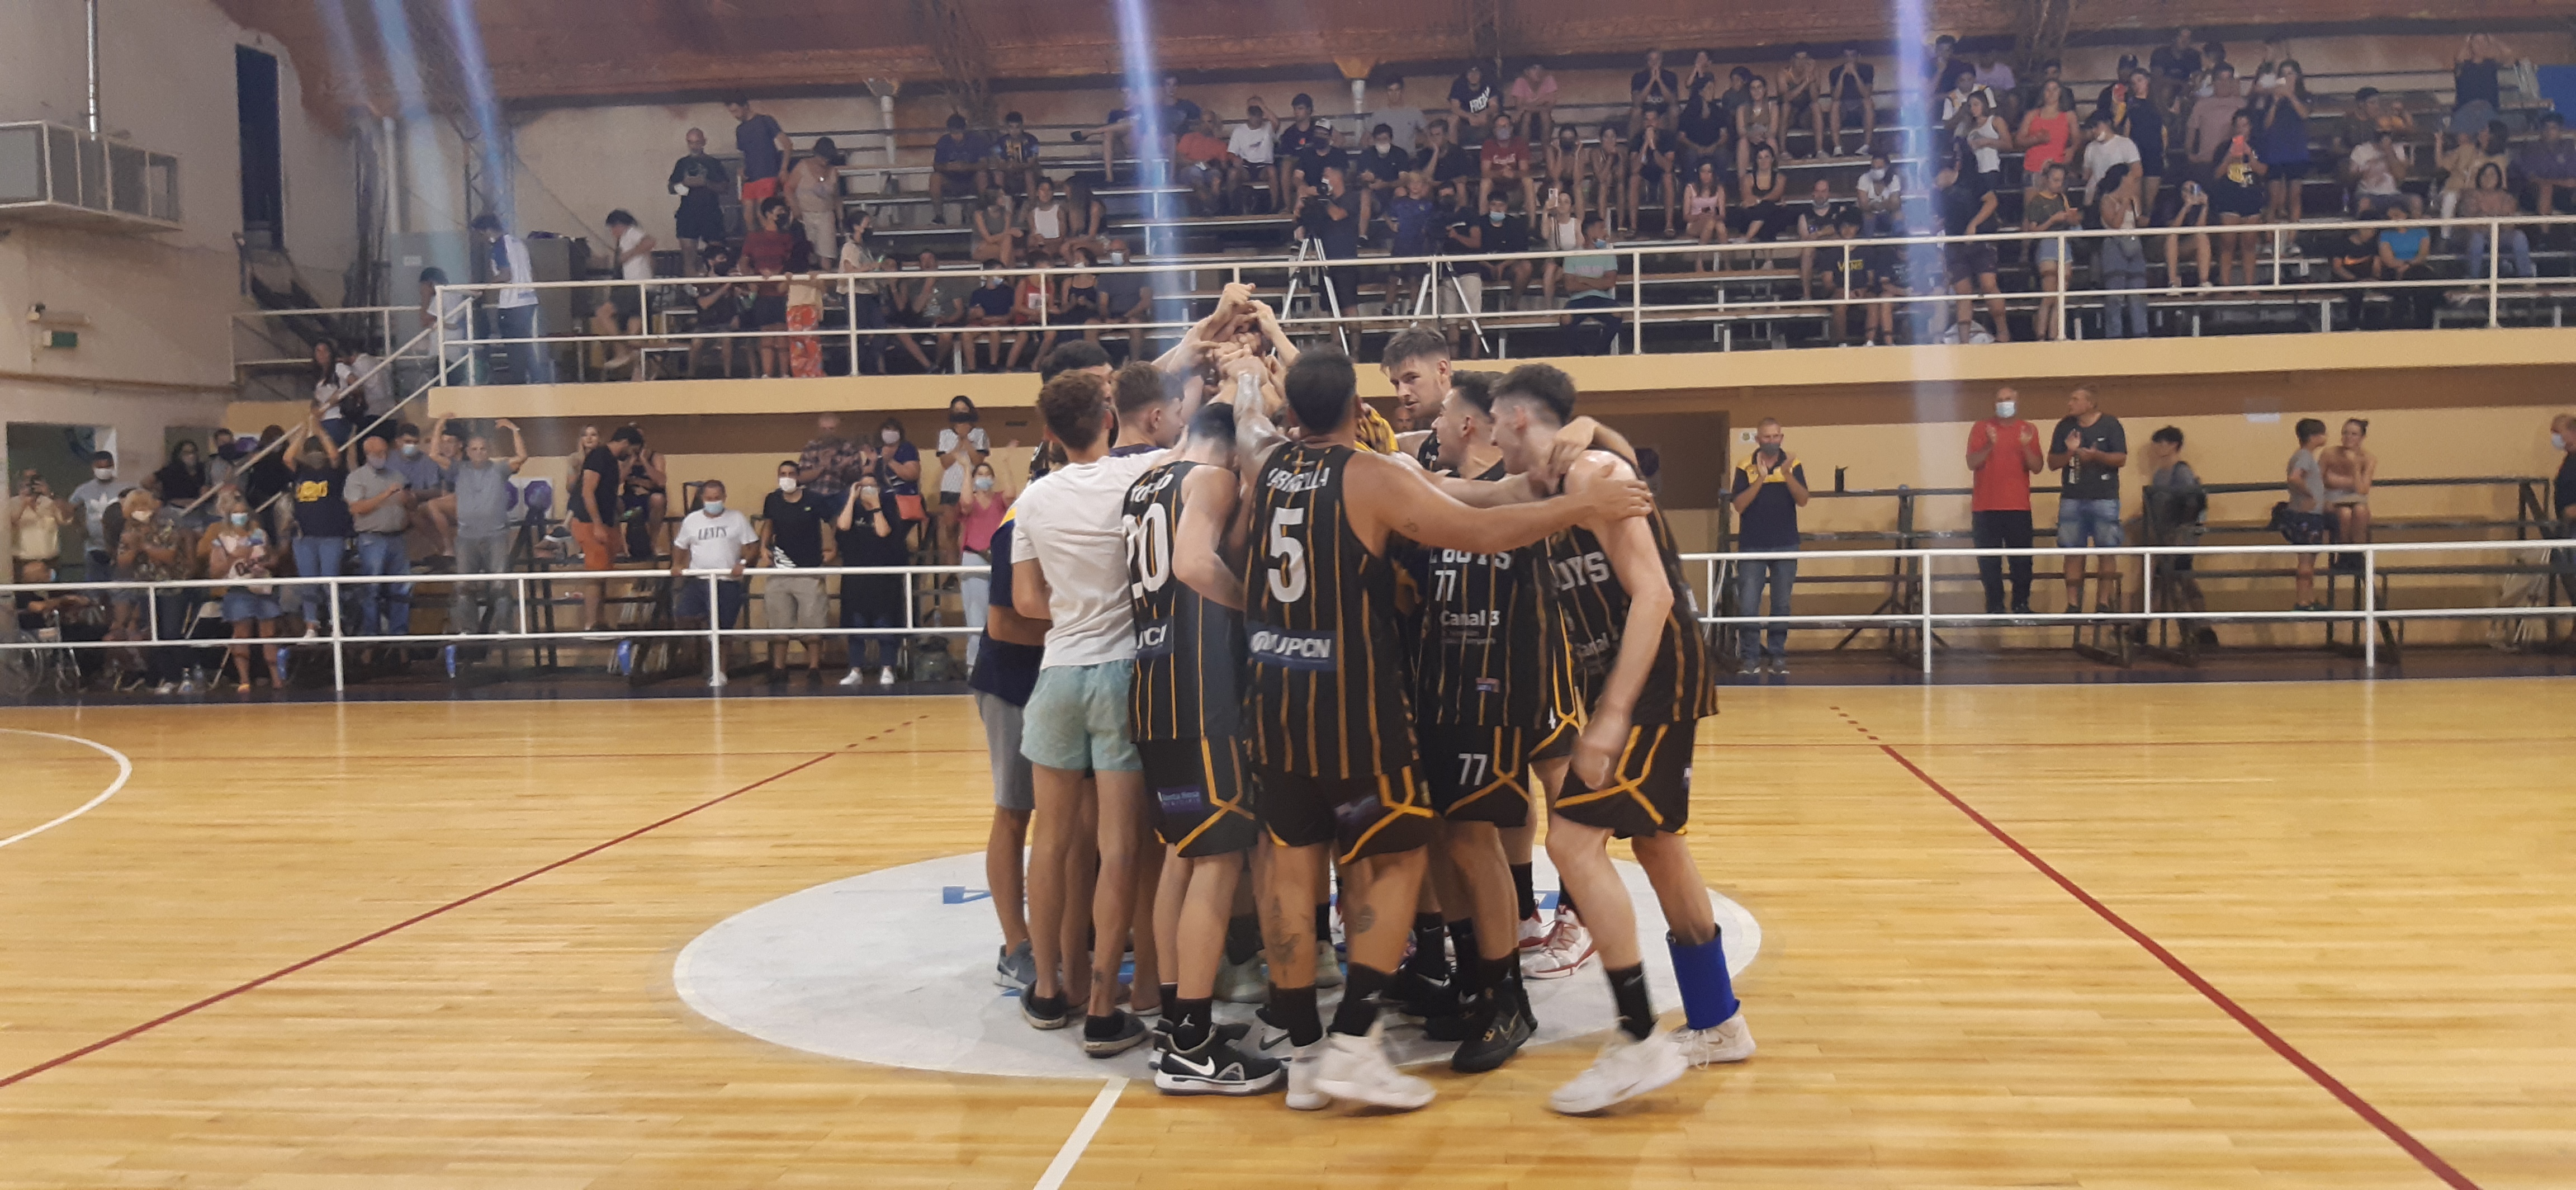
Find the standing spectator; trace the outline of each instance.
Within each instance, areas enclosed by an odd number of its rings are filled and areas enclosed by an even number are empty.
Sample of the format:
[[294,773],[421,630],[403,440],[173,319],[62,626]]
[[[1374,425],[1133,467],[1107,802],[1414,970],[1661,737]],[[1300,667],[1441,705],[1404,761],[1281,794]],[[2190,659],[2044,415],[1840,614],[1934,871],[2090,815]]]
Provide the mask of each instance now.
[[147,477],[144,486],[161,499],[173,518],[185,517],[188,508],[206,494],[209,486],[207,473],[196,443],[189,439],[182,439],[172,445],[164,466]]
[[[1969,97],[1959,124],[1956,144],[1964,147],[1966,155],[1961,159],[1973,168],[1969,170],[1979,191],[1991,193],[2003,186],[2002,152],[2014,142],[2006,121],[1992,113],[1983,92]],[[2044,162],[2030,163],[2026,160],[2026,169],[2034,176],[2044,168]]]
[[[310,413],[297,441],[288,448],[299,459],[291,487],[296,534],[293,552],[298,577],[335,577],[341,574],[349,539],[356,534],[352,513],[345,496],[347,447],[334,447]],[[339,607],[336,590],[318,583],[298,585],[305,640],[319,637],[322,621],[318,609],[319,600],[330,596]]]
[[[1796,513],[1810,498],[1801,463],[1784,449],[1784,429],[1776,419],[1764,418],[1756,428],[1756,449],[1736,465],[1730,489],[1731,505],[1739,521],[1738,550],[1746,552],[1797,551],[1801,545]],[[1738,613],[1759,616],[1765,585],[1770,591],[1769,616],[1791,616],[1791,599],[1797,571],[1796,559],[1748,560],[1738,561]],[[1784,656],[1789,627],[1781,622],[1768,624],[1767,657],[1763,623],[1755,622],[1741,626],[1742,673],[1761,674],[1766,662],[1771,672],[1784,676],[1790,672]]]
[[[2144,243],[2136,234],[2106,236],[2098,241],[2097,266],[2104,295],[2105,338],[2148,338],[2147,270]],[[2133,233],[2142,223],[2142,204],[2127,163],[2112,166],[2097,186],[2096,223],[2107,230]]]
[[[2576,540],[2576,415],[2560,415],[2553,418],[2550,437],[2551,447],[2562,452],[2561,464],[2554,476],[2550,509],[2555,511],[2557,522],[2557,536]],[[2564,583],[2576,588],[2576,544],[2558,550],[2552,564]]]
[[1498,93],[1479,64],[1470,63],[1452,85],[1449,92],[1449,115],[1459,143],[1466,147],[1479,147],[1501,111]]
[[1506,114],[1514,118],[1532,144],[1545,144],[1551,137],[1559,85],[1543,60],[1533,58],[1525,64],[1519,76],[1514,78],[1506,95]]
[[1384,89],[1383,107],[1373,115],[1375,122],[1385,124],[1392,131],[1395,147],[1410,154],[1424,146],[1427,125],[1423,109],[1406,102],[1406,86],[1402,77],[1388,79]]
[[83,520],[86,557],[85,581],[104,581],[112,575],[114,558],[104,521],[105,515],[133,485],[118,481],[114,454],[104,450],[93,452],[90,458],[92,478],[74,488],[69,498]]
[[[368,576],[402,576],[411,572],[406,539],[411,504],[422,497],[389,462],[390,450],[382,437],[369,436],[358,443],[365,462],[348,473],[344,494],[354,520],[360,574]],[[408,635],[411,583],[361,583],[358,595],[362,635]]]
[[[2295,426],[2299,446],[2288,459],[2286,480],[2287,498],[2280,515],[2280,530],[2290,545],[2321,546],[2328,541],[2325,481],[2316,453],[2326,445],[2325,424],[2319,419],[2305,418]],[[2313,599],[2315,553],[2302,552],[2295,555],[2294,611],[2329,611],[2327,603]]]
[[[998,514],[990,540],[991,575],[983,581],[990,593],[990,608],[982,635],[969,646],[972,663],[967,681],[986,732],[995,808],[986,850],[987,879],[1002,933],[995,980],[1028,994],[1037,976],[1026,915],[1024,857],[1034,799],[1033,774],[1022,748],[1022,717],[1042,663],[1046,621],[1020,616],[1014,605],[1011,575],[1013,523],[1007,514]],[[853,637],[853,675],[856,671],[856,643]],[[976,530],[970,513],[969,536]]]
[[[2007,386],[1997,390],[1993,417],[1975,422],[1968,437],[1966,462],[1973,475],[1972,528],[1974,545],[1980,549],[2029,549],[2034,541],[2029,478],[2043,470],[2043,454],[2036,426],[2017,417],[2017,391]],[[2033,565],[2030,555],[1978,557],[1977,561],[1987,615],[2007,612],[2004,575],[2008,561],[2011,580],[2010,614],[2029,615]]]
[[2222,63],[2214,67],[2208,78],[2209,93],[2193,98],[2185,125],[2184,152],[2197,169],[2197,176],[2206,183],[2211,177],[2215,166],[2231,142],[2233,119],[2245,106],[2232,66]]
[[[2148,446],[2152,469],[2149,485],[2144,489],[2146,511],[2142,523],[2150,546],[2197,546],[2206,530],[2207,495],[2192,466],[2181,458],[2185,440],[2179,427],[2168,425],[2155,431]],[[2206,597],[2195,576],[2195,555],[2161,555],[2153,561],[2155,573],[2169,585],[2157,595],[2157,602],[2191,612],[2206,612]],[[2202,646],[2217,645],[2216,633],[2204,622],[2193,631]],[[2136,631],[2143,640],[2143,624]]]
[[742,180],[740,196],[745,211],[756,211],[765,200],[781,195],[787,164],[793,149],[788,136],[774,118],[754,111],[750,100],[742,95],[725,100],[725,109],[736,120],[735,143],[741,160]]
[[[623,461],[644,444],[641,432],[630,426],[617,429],[607,444],[589,447],[570,481],[568,528],[580,551],[585,571],[604,572],[612,569],[617,550],[615,533],[623,510]],[[603,582],[583,583],[584,627],[594,633],[605,631]]]
[[[1297,213],[1298,226],[1305,236],[1316,241],[1327,260],[1349,260],[1358,257],[1358,203],[1349,193],[1344,171],[1336,164],[1322,170],[1320,188],[1301,200],[1301,208]],[[1345,314],[1355,312],[1358,292],[1351,286],[1349,269],[1326,268],[1322,288],[1329,301],[1329,311]]]
[[452,560],[455,546],[455,528],[452,509],[439,499],[448,487],[449,469],[423,447],[420,429],[414,424],[402,423],[397,430],[394,441],[395,449],[388,455],[387,466],[403,477],[410,493],[411,510],[415,518],[429,529],[436,552],[431,561]]
[[681,200],[675,212],[675,232],[683,252],[683,271],[694,276],[699,268],[701,251],[728,238],[721,195],[732,179],[721,161],[706,152],[706,136],[700,128],[689,128],[685,135],[686,153],[673,164],[667,185]]
[[[232,484],[237,466],[236,434],[228,428],[216,427],[210,433],[205,470],[207,483],[210,488],[219,488]],[[247,447],[249,443],[241,443],[242,447]]]
[[804,229],[805,237],[817,258],[832,259],[838,252],[837,234],[841,221],[841,197],[838,173],[844,159],[831,137],[817,139],[812,152],[796,160],[783,180],[784,195],[795,221]]
[[12,573],[22,572],[28,562],[42,563],[49,572],[54,571],[60,554],[60,530],[73,522],[72,506],[54,497],[48,484],[32,467],[22,473],[18,487],[10,502],[6,525],[11,541]]
[[1875,130],[1874,66],[1859,60],[1857,47],[1847,44],[1843,47],[1841,61],[1829,70],[1827,82],[1830,99],[1825,108],[1827,136],[1832,147],[1830,155],[1841,156],[1844,132],[1857,126],[1861,132],[1860,151],[1876,155]]
[[[2051,439],[2049,463],[2062,472],[2056,544],[2060,548],[2118,548],[2124,543],[2120,512],[2119,472],[2127,460],[2126,436],[2119,420],[2100,412],[2091,387],[2079,385],[2068,396],[2068,415],[2057,423]],[[2087,555],[2068,555],[2064,566],[2068,615],[2081,614]],[[2116,564],[2102,575],[2095,608],[2099,613],[2119,610],[2119,581]]]
[[[2061,162],[2054,162],[2033,171],[2034,187],[2024,196],[2022,231],[2036,233],[2082,229],[2082,210],[2070,202],[2065,190],[2066,166]],[[2035,337],[2044,340],[2062,339],[2058,310],[2060,274],[2066,267],[2066,240],[2052,238],[2029,241],[2041,296],[2033,317]],[[1999,325],[2004,321],[2000,313],[1996,316]]]
[[[2492,162],[2480,165],[2475,187],[2460,203],[2458,215],[2470,218],[2502,218],[2518,214],[2520,209],[2511,192],[2504,188],[2504,171]],[[2498,244],[2503,261],[2496,271],[2503,277],[2536,278],[2526,231],[2504,223],[2492,241]],[[2474,280],[2486,277],[2490,271],[2486,253],[2491,240],[2489,227],[2479,226],[2469,230],[2468,277]]]
[[2022,167],[2026,174],[2035,180],[2050,163],[2071,161],[2075,124],[2067,89],[2053,77],[2043,82],[2035,105],[2023,118],[2016,143],[2024,150]]
[[968,476],[987,459],[990,448],[989,438],[980,424],[980,414],[971,398],[959,394],[949,404],[947,422],[939,431],[936,450],[942,465],[939,488],[938,531],[938,556],[945,565],[959,565],[961,510]]
[[[184,529],[176,515],[148,490],[133,490],[122,498],[125,529],[119,538],[118,567],[141,584],[191,579],[195,557],[193,535]],[[196,693],[195,681],[187,666],[188,650],[181,646],[192,612],[202,598],[183,591],[164,591],[150,601],[153,611],[151,638],[161,644],[149,651],[148,663],[156,694]]]
[[988,158],[992,166],[992,183],[1010,194],[1034,194],[1037,182],[1042,175],[1041,148],[1038,138],[1025,130],[1023,115],[1016,110],[1005,114],[1001,133],[990,146]]
[[[970,567],[994,564],[993,544],[996,532],[1012,507],[1014,496],[998,487],[998,477],[989,459],[977,458],[972,476],[960,504],[961,541],[962,549],[958,564]],[[979,628],[987,626],[986,611],[991,604],[1009,605],[1006,598],[996,599],[988,576],[969,573],[960,585],[967,626]],[[969,638],[969,662],[974,662],[979,641]]]
[[2501,112],[2500,73],[2505,62],[2513,60],[2513,51],[2492,34],[2472,33],[2465,38],[2454,59],[2454,111],[2444,131],[2457,136],[2472,137],[2482,132]]
[[[2260,159],[2253,145],[2251,115],[2241,110],[2232,116],[2231,133],[2213,170],[2208,187],[2210,205],[2222,226],[2239,227],[2262,222],[2266,217],[2266,190],[2264,179],[2270,167]],[[2218,273],[2222,286],[2233,266],[2247,288],[2258,283],[2258,255],[2264,236],[2255,231],[2231,231],[2220,235]]]
[[880,485],[883,497],[897,518],[916,528],[923,524],[926,518],[918,484],[921,476],[922,465],[919,448],[907,440],[901,420],[889,415],[881,424],[876,443],[863,448],[863,461]]
[[[800,484],[798,460],[783,460],[777,467],[776,489],[765,497],[759,540],[766,567],[779,570],[813,570],[826,564],[822,525],[831,513]],[[819,633],[825,624],[828,601],[822,577],[813,575],[772,574],[765,579],[764,602],[765,626],[772,631],[795,629]],[[785,681],[790,638],[772,635],[768,648],[771,682]],[[823,664],[820,635],[804,636],[809,675],[819,675]]]
[[[490,280],[508,287],[499,290],[495,310],[494,329],[503,357],[510,361],[513,384],[552,382],[548,359],[537,340],[542,334],[536,290],[528,285],[534,278],[527,247],[520,237],[506,233],[498,216],[487,213],[476,217],[470,225],[485,249]],[[335,438],[335,443],[345,444],[345,438]]]
[[2407,206],[2407,197],[2402,190],[2400,176],[2403,166],[2389,131],[2373,127],[2368,137],[2351,149],[2347,160],[2353,184],[2351,211],[2356,218],[2375,218],[2388,209]]
[[965,117],[952,113],[946,120],[945,131],[933,145],[934,198],[941,201],[934,203],[933,223],[944,224],[947,199],[978,199],[985,188],[985,146],[969,132]]
[[[2279,63],[2269,91],[2257,99],[2262,114],[2260,155],[2266,166],[2271,199],[2270,216],[2275,222],[2299,223],[2303,217],[2303,180],[2311,170],[2311,153],[2308,141],[2307,119],[2312,101],[2298,63],[2287,59]],[[2295,256],[2299,250],[2294,237],[2288,241],[2284,250]]]
[[2521,159],[2522,171],[2532,186],[2534,202],[2532,209],[2542,215],[2556,214],[2560,193],[2576,193],[2576,139],[2565,135],[2565,118],[2560,112],[2550,111],[2540,115],[2537,139],[2523,147]]
[[[246,641],[254,636],[274,640],[282,611],[273,586],[265,582],[282,555],[264,527],[254,524],[250,508],[238,491],[226,491],[217,500],[219,519],[208,531],[204,549],[209,559],[208,576],[240,580],[221,592],[222,615],[235,640]],[[249,692],[252,682],[250,647],[243,643],[228,650],[227,662],[238,674],[237,692]],[[285,660],[276,644],[263,645],[264,660],[277,690],[282,690],[289,684]]]
[[[737,628],[746,597],[745,569],[758,554],[762,539],[743,512],[726,507],[726,489],[721,480],[709,479],[700,483],[700,507],[680,519],[673,536],[670,575],[675,588],[673,608],[676,622],[681,629],[704,628],[711,622],[719,631]],[[720,686],[726,683],[724,643],[718,640],[708,685]],[[709,603],[712,584],[713,607]]]
[[1249,214],[1257,211],[1251,194],[1256,187],[1266,188],[1269,194],[1257,209],[1263,211],[1275,209],[1279,199],[1279,181],[1274,164],[1276,153],[1276,132],[1262,103],[1256,98],[1247,105],[1246,119],[1229,133],[1226,149],[1226,170],[1227,210],[1236,214]]
[[788,314],[785,276],[797,262],[797,238],[787,230],[790,225],[788,205],[783,199],[773,197],[763,200],[757,207],[758,228],[745,236],[735,274],[749,278],[780,278],[747,282],[753,298],[741,321],[746,329],[769,332],[754,340],[761,377],[785,377],[789,353],[783,337],[776,333],[787,329]]
[[[1953,293],[1959,295],[1955,316],[1955,342],[1971,342],[1975,325],[1969,295],[1985,293],[1993,339],[2010,342],[2009,326],[1997,276],[1998,254],[1994,243],[1961,238],[1943,245],[1944,269]],[[1990,234],[1998,228],[1996,194],[1961,174],[1957,164],[1945,164],[1935,179],[1939,186],[1938,201],[1943,233],[1957,238]]]
[[2117,122],[2109,113],[2096,113],[2089,123],[2089,140],[2084,149],[2083,166],[2087,176],[2086,201],[2098,203],[2105,193],[2103,185],[2106,176],[2115,166],[2126,165],[2136,175],[2143,161],[2139,145],[2117,130]]
[[259,457],[241,472],[239,484],[256,517],[266,522],[275,541],[286,542],[292,517],[291,502],[284,499],[293,484],[293,446],[270,448],[286,436],[283,426],[272,424],[263,428],[254,450]]
[[846,235],[835,263],[836,271],[854,276],[845,286],[851,328],[860,332],[850,370],[853,375],[885,375],[885,355],[890,338],[909,338],[872,333],[888,328],[888,302],[897,283],[875,276],[888,270],[889,263],[865,239],[873,224],[873,213],[863,211],[846,219]]
[[[835,522],[839,562],[844,567],[900,567],[910,564],[910,536],[914,523],[897,515],[874,472],[860,478],[845,496]],[[856,629],[898,629],[904,626],[905,577],[898,574],[844,575],[841,583],[842,627]],[[848,672],[839,684],[850,688],[863,684],[864,657],[873,651],[883,685],[897,681],[894,668],[901,642],[897,635],[874,634],[848,636]]]
[[[610,211],[605,220],[614,255],[614,266],[621,280],[636,283],[649,282],[655,275],[653,254],[658,245],[656,240],[638,227],[632,214],[621,208]],[[633,323],[642,318],[648,305],[645,290],[640,284],[635,286],[612,286],[612,298],[620,325]],[[634,351],[640,344],[619,344],[621,351]]]
[[2179,112],[2181,98],[2203,66],[2202,57],[2192,43],[2192,28],[2184,26],[2176,29],[2171,43],[2157,48],[2150,53],[2146,66],[2153,76],[2150,97],[2154,105],[2168,112]]
[[[468,434],[465,457],[454,466],[449,478],[456,516],[456,573],[463,575],[507,573],[513,569],[510,554],[510,511],[514,495],[511,481],[528,459],[523,434],[512,420],[498,419],[492,429],[510,433],[513,453],[507,459],[495,458],[489,431]],[[449,633],[515,631],[516,590],[510,582],[456,582],[450,609]],[[455,676],[459,659],[457,646],[451,642],[442,652],[449,676]],[[488,612],[488,625],[481,617]]]

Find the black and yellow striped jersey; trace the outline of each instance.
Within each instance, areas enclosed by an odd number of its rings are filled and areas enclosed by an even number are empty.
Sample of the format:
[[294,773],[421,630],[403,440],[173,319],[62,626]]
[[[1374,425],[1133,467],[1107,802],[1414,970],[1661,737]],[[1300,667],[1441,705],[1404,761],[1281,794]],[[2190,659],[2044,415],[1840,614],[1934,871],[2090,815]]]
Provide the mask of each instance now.
[[1414,764],[1417,754],[1396,605],[1396,565],[1369,551],[1351,530],[1343,480],[1353,449],[1287,444],[1276,449],[1260,471],[1253,493],[1253,548],[1246,579],[1252,756],[1264,766],[1326,779],[1355,779],[1400,771]]
[[[1564,628],[1568,660],[1587,711],[1616,660],[1630,600],[1595,535],[1578,526],[1553,535],[1545,544],[1554,609]],[[1673,604],[1660,633],[1655,659],[1631,715],[1632,724],[1647,725],[1691,721],[1717,713],[1714,665],[1701,624],[1695,592],[1686,579],[1672,535],[1659,511],[1649,518],[1664,573],[1673,593]]]
[[1235,737],[1241,733],[1243,631],[1240,614],[1197,593],[1174,574],[1173,544],[1180,520],[1184,477],[1202,463],[1179,461],[1158,465],[1140,475],[1127,492],[1122,510],[1136,645],[1136,668],[1131,693],[1131,728],[1137,740],[1185,740]]
[[[1562,622],[1550,611],[1545,543],[1489,555],[1406,543],[1401,556],[1421,606],[1411,618],[1414,706],[1425,724],[1500,727],[1550,727],[1563,717],[1579,717],[1580,711],[1563,658],[1565,641]],[[1489,482],[1504,478],[1504,468],[1498,464],[1478,479]]]

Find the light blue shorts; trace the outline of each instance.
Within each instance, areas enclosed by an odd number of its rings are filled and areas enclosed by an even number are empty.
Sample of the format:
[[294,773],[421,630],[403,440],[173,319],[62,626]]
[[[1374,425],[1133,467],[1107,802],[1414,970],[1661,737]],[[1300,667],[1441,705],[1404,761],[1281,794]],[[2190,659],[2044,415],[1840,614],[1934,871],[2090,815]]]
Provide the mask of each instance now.
[[2079,500],[2065,499],[2060,501],[2058,525],[2055,544],[2061,547],[2084,547],[2118,548],[2124,544],[2120,505],[2118,499]]
[[1123,660],[1082,666],[1056,666],[1042,669],[1024,712],[1021,736],[1021,754],[1035,765],[1070,771],[1142,771],[1142,762],[1131,736],[1130,699],[1135,662]]

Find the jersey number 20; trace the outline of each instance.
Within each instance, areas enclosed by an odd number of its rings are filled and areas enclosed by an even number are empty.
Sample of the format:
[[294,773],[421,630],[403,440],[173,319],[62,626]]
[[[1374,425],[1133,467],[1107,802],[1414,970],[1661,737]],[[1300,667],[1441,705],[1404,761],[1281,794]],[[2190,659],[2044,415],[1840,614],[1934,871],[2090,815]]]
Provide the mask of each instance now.
[[1130,515],[1124,518],[1124,530],[1129,556],[1132,596],[1138,598],[1162,589],[1169,580],[1172,568],[1171,533],[1168,513],[1164,504],[1149,505],[1143,516]]

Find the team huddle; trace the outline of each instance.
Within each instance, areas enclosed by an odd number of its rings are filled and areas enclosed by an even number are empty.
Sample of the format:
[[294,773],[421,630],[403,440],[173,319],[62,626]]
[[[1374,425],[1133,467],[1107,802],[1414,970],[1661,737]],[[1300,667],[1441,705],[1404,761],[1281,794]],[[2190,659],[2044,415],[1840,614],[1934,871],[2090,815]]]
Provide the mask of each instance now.
[[[1439,410],[1431,429],[1399,438],[1361,402],[1348,356],[1289,344],[1268,308],[1239,285],[1160,362],[1065,367],[1045,383],[1038,408],[1065,461],[1030,485],[1013,515],[1007,602],[1017,631],[1044,636],[1034,681],[1009,733],[983,699],[1001,793],[1009,734],[1028,767],[1027,950],[1001,964],[1034,1028],[1080,1026],[1084,1051],[1104,1058],[1152,1043],[1156,1085],[1168,1093],[1250,1095],[1286,1087],[1289,1107],[1421,1108],[1434,1088],[1394,1066],[1380,1012],[1416,1017],[1463,1072],[1498,1068],[1536,1031],[1525,980],[1570,976],[1597,955],[1609,979],[1619,1025],[1592,1066],[1549,1098],[1558,1112],[1591,1113],[1752,1051],[1705,886],[1684,841],[1696,721],[1716,712],[1712,665],[1671,537],[1619,436],[1574,413],[1575,386],[1555,367],[1453,373],[1439,335],[1411,330],[1389,345],[1384,364],[1411,408]],[[1685,1022],[1661,1031],[1650,1004],[1634,907],[1608,851],[1627,838],[1661,903]],[[1554,924],[1540,925],[1531,877],[1538,815],[1563,889]],[[1254,1024],[1218,1024],[1218,999],[1262,1004]],[[1333,947],[1329,890],[1336,873],[1348,971]],[[1132,933],[1135,986],[1121,1009],[1121,963]],[[1328,1022],[1316,989],[1340,985]]]

